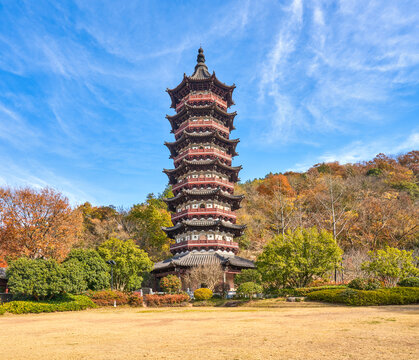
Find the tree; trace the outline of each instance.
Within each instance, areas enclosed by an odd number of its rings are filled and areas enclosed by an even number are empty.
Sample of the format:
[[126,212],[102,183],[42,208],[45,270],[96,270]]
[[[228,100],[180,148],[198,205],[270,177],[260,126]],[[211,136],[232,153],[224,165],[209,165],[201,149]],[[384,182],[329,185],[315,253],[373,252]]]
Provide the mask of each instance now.
[[147,253],[136,245],[133,240],[128,240],[124,241],[117,238],[111,238],[98,247],[98,252],[105,261],[114,260],[116,263],[113,270],[113,274],[114,288],[121,291],[130,291],[138,289],[142,284],[144,273],[150,272],[153,268],[153,264]]
[[5,253],[7,257],[12,259],[24,256],[32,259],[41,258],[53,258],[59,260],[63,260],[71,248],[78,240],[78,236],[82,228],[82,220],[80,212],[71,208],[67,198],[60,193],[50,188],[45,188],[38,191],[27,187],[18,189],[0,188],[0,252]]
[[169,275],[165,277],[163,277],[160,281],[160,286],[164,292],[171,293],[169,294],[177,293],[180,291],[182,284],[181,285],[181,280],[175,275]]
[[20,258],[11,262],[7,271],[8,279],[8,286],[10,290],[14,295],[23,296],[31,296],[37,300],[46,299],[50,299],[66,291],[67,282],[63,281],[64,277],[64,272],[59,263],[52,259],[36,259]]
[[262,253],[257,260],[257,267],[262,276],[262,280],[274,287],[302,287],[306,286],[316,277],[322,277],[336,266],[341,259],[342,251],[337,244],[332,234],[324,230],[319,232],[316,227],[309,229],[298,229],[294,232],[288,231],[285,236],[281,235],[277,236],[271,242],[267,244]]
[[413,255],[413,251],[400,250],[396,248],[387,247],[383,250],[370,251],[369,255],[371,259],[363,264],[363,269],[384,283],[388,287],[394,287],[402,279],[412,276],[419,276],[419,269],[414,264],[419,258],[415,258]]
[[151,258],[155,261],[161,260],[167,257],[170,253],[170,248],[171,240],[161,228],[172,226],[171,217],[166,205],[161,199],[156,199],[153,194],[149,194],[146,203],[135,205],[132,207],[128,214],[128,218],[134,223],[135,227],[133,231],[133,237],[138,245],[149,253]]
[[101,290],[108,288],[110,283],[110,278],[109,269],[104,259],[100,256],[98,252],[92,249],[72,249],[63,264],[70,263],[75,264],[82,272],[84,280],[86,284],[86,288],[94,291]]
[[260,284],[262,280],[262,277],[260,273],[255,269],[245,269],[241,271],[241,273],[236,275],[234,280],[235,284],[239,286],[240,285],[244,283],[251,282],[253,283]]
[[253,282],[247,282],[240,284],[237,290],[237,293],[241,296],[249,297],[251,299],[255,296],[253,295],[259,294],[263,292],[263,290],[262,286]]
[[223,278],[224,272],[220,264],[214,263],[193,267],[185,277],[185,281],[188,287],[192,289],[195,289],[203,287],[214,291],[217,285],[219,285]]

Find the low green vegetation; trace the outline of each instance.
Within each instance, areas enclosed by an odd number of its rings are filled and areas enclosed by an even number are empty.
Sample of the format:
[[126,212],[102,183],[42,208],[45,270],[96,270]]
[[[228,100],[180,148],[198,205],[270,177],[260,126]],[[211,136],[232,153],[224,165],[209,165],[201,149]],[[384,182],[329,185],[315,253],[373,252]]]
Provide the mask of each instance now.
[[419,277],[410,277],[402,280],[398,283],[398,286],[405,287],[418,287],[419,289]]
[[167,293],[172,294],[179,293],[181,289],[182,284],[181,281],[178,276],[174,275],[169,275],[165,277],[163,277],[160,281],[160,286],[163,291]]
[[394,287],[402,279],[413,276],[419,276],[419,269],[414,265],[417,258],[413,255],[413,251],[400,250],[396,248],[388,247],[384,249],[369,252],[370,260],[363,264],[363,269],[375,278],[383,282],[386,287]]
[[66,295],[61,297],[54,300],[46,301],[12,301],[4,304],[0,307],[0,311],[16,314],[37,313],[69,311],[75,311],[84,310],[90,308],[95,308],[96,306],[87,296],[79,295]]
[[400,288],[389,288],[374,290],[358,290],[349,288],[347,289],[331,289],[311,292],[307,294],[307,300],[318,301],[356,306],[387,305],[402,305],[419,303],[419,288],[398,287]]
[[240,297],[249,297],[251,300],[255,295],[259,294],[262,294],[264,288],[260,285],[250,281],[251,282],[246,282],[239,285],[237,289],[237,295]]
[[208,300],[212,298],[213,296],[213,291],[207,288],[200,288],[194,291],[194,298],[199,301],[200,300]]
[[356,278],[349,282],[348,287],[353,289],[362,290],[375,290],[381,288],[381,283],[377,279],[369,278]]
[[257,260],[257,267],[262,277],[262,281],[269,287],[274,288],[288,287],[292,288],[299,287],[306,287],[316,278],[320,278],[332,270],[340,263],[342,252],[332,234],[324,230],[319,231],[314,227],[309,229],[298,229],[294,232],[288,231],[283,235],[278,235],[269,243],[265,247],[262,253]]

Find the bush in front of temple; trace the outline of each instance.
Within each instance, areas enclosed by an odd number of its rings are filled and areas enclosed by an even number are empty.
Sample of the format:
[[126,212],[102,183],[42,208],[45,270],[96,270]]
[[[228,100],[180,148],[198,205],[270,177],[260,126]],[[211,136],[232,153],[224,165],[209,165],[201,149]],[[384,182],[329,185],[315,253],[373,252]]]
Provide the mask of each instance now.
[[169,275],[165,277],[163,277],[160,281],[160,286],[161,288],[164,292],[172,294],[179,293],[181,288],[181,280],[175,275]]
[[212,298],[213,294],[213,293],[210,289],[206,288],[200,288],[194,291],[194,296],[195,300],[208,300]]

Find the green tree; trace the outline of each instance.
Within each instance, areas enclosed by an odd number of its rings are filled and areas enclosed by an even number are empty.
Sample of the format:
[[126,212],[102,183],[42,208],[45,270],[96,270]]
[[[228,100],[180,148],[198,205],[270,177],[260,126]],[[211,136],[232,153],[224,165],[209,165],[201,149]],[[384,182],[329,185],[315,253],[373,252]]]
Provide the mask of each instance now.
[[138,247],[133,240],[128,240],[124,241],[117,238],[111,238],[98,247],[98,252],[105,261],[114,260],[116,263],[113,270],[113,280],[115,289],[122,291],[129,291],[138,289],[142,283],[144,274],[152,270],[153,264],[146,252]]
[[64,271],[58,262],[52,259],[36,259],[20,258],[11,262],[7,271],[8,279],[8,283],[11,293],[20,296],[30,296],[37,300],[46,299],[50,299],[68,290],[66,287],[67,283],[64,279]]
[[337,244],[332,234],[324,230],[320,232],[315,227],[308,229],[304,229],[298,228],[295,232],[287,231],[286,236],[280,235],[276,236],[271,242],[267,244],[262,253],[257,260],[257,267],[262,276],[262,280],[272,287],[302,287],[306,286],[316,277],[321,277],[335,268],[340,260],[342,255],[342,251]]
[[237,289],[237,293],[241,296],[249,297],[251,299],[253,298],[255,294],[259,294],[263,292],[263,287],[260,285],[253,282],[246,282],[241,284],[240,284],[238,288]]
[[392,247],[387,247],[384,249],[368,252],[371,260],[363,263],[362,268],[370,274],[384,283],[386,287],[392,287],[396,286],[397,282],[410,276],[419,276],[419,270],[414,264],[418,259],[413,256],[413,251],[400,250]]
[[62,278],[62,284],[64,291],[73,294],[79,294],[87,289],[87,275],[85,270],[80,262],[75,259],[64,262],[61,264]]
[[234,280],[235,284],[239,286],[240,285],[244,283],[250,282],[258,284],[260,284],[262,280],[262,277],[260,273],[255,269],[246,269],[241,271],[241,273],[236,275]]
[[[172,226],[171,217],[166,205],[162,199],[156,198],[153,194],[149,194],[145,203],[134,205],[128,214],[128,218],[135,223],[134,238],[137,244],[148,252],[154,261],[158,261],[163,259],[170,255],[170,248],[171,240],[161,228]],[[169,194],[169,190],[164,193]]]
[[82,270],[84,280],[86,284],[86,288],[94,291],[101,290],[108,288],[110,284],[110,275],[108,266],[103,258],[99,254],[98,252],[92,249],[72,249],[64,263],[64,266],[67,262],[76,263],[78,267]]
[[180,291],[181,287],[181,280],[175,275],[169,275],[165,277],[163,277],[160,281],[160,286],[164,292],[171,293],[177,293]]

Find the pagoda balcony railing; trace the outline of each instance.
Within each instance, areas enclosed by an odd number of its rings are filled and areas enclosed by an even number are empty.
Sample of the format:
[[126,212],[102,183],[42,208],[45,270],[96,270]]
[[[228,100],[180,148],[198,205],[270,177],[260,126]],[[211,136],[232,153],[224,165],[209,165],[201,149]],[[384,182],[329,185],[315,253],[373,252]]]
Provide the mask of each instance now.
[[173,250],[183,247],[187,246],[212,247],[227,247],[234,248],[238,249],[238,243],[233,241],[221,240],[184,240],[184,241],[177,243],[171,245],[170,248]]
[[214,94],[210,93],[208,94],[190,94],[184,97],[176,106],[176,113],[177,111],[178,113],[185,103],[189,103],[188,104],[196,102],[214,102],[219,105],[225,110],[227,109],[227,102],[223,100],[219,97]]
[[219,217],[221,216],[230,218],[235,220],[236,219],[236,215],[233,211],[216,208],[199,208],[195,209],[186,209],[179,212],[173,213],[171,218],[173,222],[185,216],[189,217],[194,216],[198,216],[202,215],[204,216],[211,215],[214,217]]
[[174,133],[176,138],[183,130],[191,128],[201,128],[210,127],[215,128],[219,130],[228,135],[229,133],[229,129],[215,121],[211,120],[205,120],[201,119],[195,121],[191,120],[184,122]]
[[175,166],[184,158],[188,156],[200,156],[198,155],[209,156],[220,157],[228,161],[228,165],[231,165],[232,157],[233,156],[229,155],[222,151],[217,149],[211,148],[213,149],[189,149],[175,157],[174,160]]
[[222,179],[213,177],[201,177],[199,178],[188,178],[180,181],[172,186],[172,191],[175,191],[187,184],[192,185],[213,184],[226,187],[232,189],[234,189],[234,184],[230,182],[227,180]]

